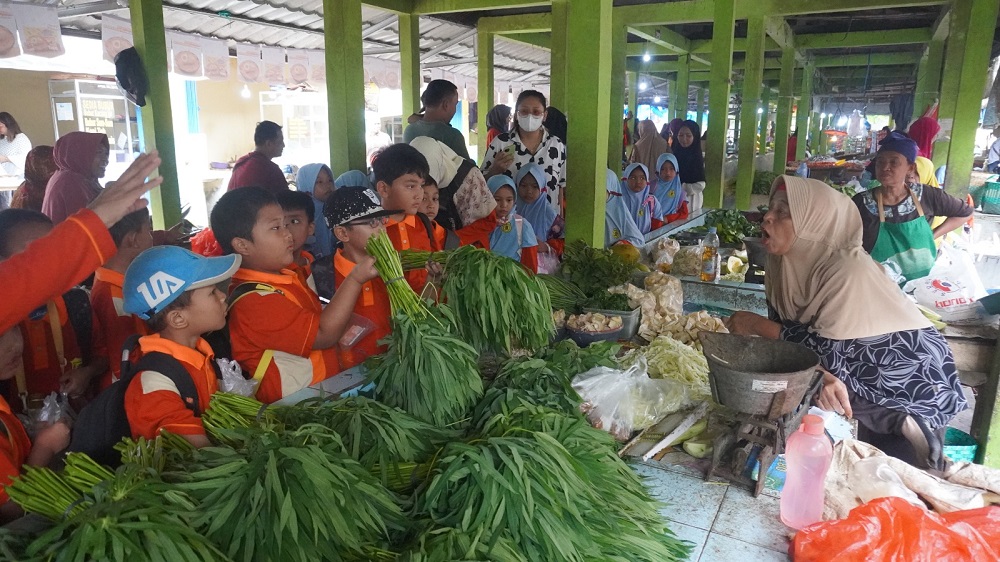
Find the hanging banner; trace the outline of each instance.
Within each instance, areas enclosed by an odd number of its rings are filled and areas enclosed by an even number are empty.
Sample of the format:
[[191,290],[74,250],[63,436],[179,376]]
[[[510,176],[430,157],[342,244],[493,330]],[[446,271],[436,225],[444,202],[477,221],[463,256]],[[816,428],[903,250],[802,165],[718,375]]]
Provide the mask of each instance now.
[[24,53],[49,58],[65,54],[65,49],[61,37],[60,25],[55,7],[23,3],[11,4],[14,14],[21,40],[21,45]]
[[264,69],[264,80],[270,84],[282,84],[286,83],[285,74],[285,56],[284,49],[279,47],[262,46],[261,50]]
[[237,62],[237,73],[241,81],[247,83],[256,83],[262,81],[263,73],[263,65],[261,57],[261,49],[259,45],[236,44]]
[[309,52],[304,50],[294,49],[287,49],[287,60],[290,80],[292,84],[301,84],[307,82],[310,76],[309,71]]
[[14,15],[14,13],[9,4],[0,4],[0,58],[8,58],[17,56],[21,54],[21,50],[17,37],[17,24]]
[[201,38],[201,48],[203,53],[204,63],[204,74],[208,79],[218,81],[224,81],[228,80],[230,75],[229,56],[229,52],[225,40],[208,38]]
[[101,35],[104,59],[113,63],[116,55],[122,51],[133,46],[133,39],[131,25],[130,21],[105,14],[103,14],[101,22]]
[[173,63],[174,72],[179,75],[189,77],[200,77],[203,75],[202,56],[202,45],[200,37],[186,34],[176,34],[171,37],[171,47],[173,55]]
[[309,71],[310,81],[317,83],[326,83],[326,69],[324,51],[318,50],[308,50]]

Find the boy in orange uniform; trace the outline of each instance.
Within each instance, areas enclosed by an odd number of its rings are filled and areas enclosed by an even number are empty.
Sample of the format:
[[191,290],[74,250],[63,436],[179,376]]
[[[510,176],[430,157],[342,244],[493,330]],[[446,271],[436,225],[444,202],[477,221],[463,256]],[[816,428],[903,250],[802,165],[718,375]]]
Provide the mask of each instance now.
[[[96,328],[93,313],[84,295],[81,302],[86,311],[67,307],[67,301],[59,294],[33,311],[19,325],[24,342],[23,363],[23,376],[18,376],[7,394],[8,402],[20,411],[26,408],[29,401],[34,405],[40,405],[43,398],[51,393],[65,393],[74,398],[91,396],[91,383],[107,372],[108,364],[102,331]],[[0,212],[0,259],[6,259],[21,252],[32,242],[47,235],[53,228],[51,220],[39,212],[22,209],[8,209]],[[83,341],[71,318],[77,320],[79,325],[91,331],[89,341]]]
[[[218,287],[231,278],[241,263],[239,255],[207,258],[178,247],[162,246],[146,250],[134,260],[125,274],[123,290],[125,311],[145,319],[152,334],[139,338],[139,349],[144,354],[159,352],[173,357],[186,369],[197,392],[197,412],[203,412],[207,409],[211,395],[218,390],[213,350],[200,335],[224,328],[226,321],[226,295]],[[133,376],[125,393],[125,410],[133,438],[153,439],[164,429],[182,436],[197,448],[210,445],[202,423],[190,404],[186,404],[176,383],[163,373],[147,370]]]
[[243,265],[234,276],[230,292],[229,328],[233,357],[259,383],[256,398],[269,404],[338,373],[337,344],[350,323],[352,311],[365,283],[377,276],[373,257],[362,258],[346,277],[324,310],[314,293],[289,266],[293,260],[294,243],[286,224],[285,213],[273,195],[260,188],[245,188],[225,193],[211,213],[211,225],[220,245],[227,254],[239,253],[243,259]]
[[95,272],[95,278],[90,297],[91,303],[100,325],[104,329],[111,375],[110,380],[102,380],[100,385],[102,389],[119,379],[120,375],[122,348],[127,338],[134,334],[148,335],[145,323],[139,318],[124,311],[123,298],[124,275],[129,266],[138,255],[152,246],[152,227],[148,210],[142,209],[127,215],[109,229],[112,237],[118,249],[117,253]]
[[314,234],[317,227],[314,221],[315,211],[315,204],[312,197],[309,193],[287,190],[277,194],[277,199],[285,213],[286,225],[293,238],[293,261],[289,268],[297,273],[305,284],[316,293],[316,286],[312,271],[312,265],[315,259],[313,255],[304,249],[306,244]]
[[[367,258],[366,245],[371,235],[384,230],[386,217],[396,212],[384,210],[376,193],[371,188],[355,187],[344,187],[334,192],[324,206],[324,214],[333,228],[334,234],[344,245],[334,253],[335,287],[339,290],[358,262]],[[391,309],[385,283],[377,277],[365,282],[354,307],[354,314],[368,320],[374,324],[374,329],[349,347],[343,345],[340,356],[341,367],[345,369],[361,364],[367,357],[386,351],[377,342],[391,332]],[[353,322],[346,334],[350,339],[352,329],[358,329]]]

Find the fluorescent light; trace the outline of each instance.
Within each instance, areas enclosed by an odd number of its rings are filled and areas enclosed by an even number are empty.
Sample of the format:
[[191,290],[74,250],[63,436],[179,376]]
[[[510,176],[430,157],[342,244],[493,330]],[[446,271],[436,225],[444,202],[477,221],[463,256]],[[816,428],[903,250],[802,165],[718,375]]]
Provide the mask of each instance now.
[[647,84],[644,82],[640,82],[638,86],[640,91],[644,91],[647,87]]
[[661,101],[661,97],[659,96],[655,96],[654,99],[654,103],[660,103]]
[[827,116],[827,114],[825,113],[821,113],[820,119],[825,119]]
[[763,114],[763,108],[758,108],[757,111],[758,114]]
[[647,53],[643,55],[643,60],[644,62],[648,62],[651,60],[651,56]]

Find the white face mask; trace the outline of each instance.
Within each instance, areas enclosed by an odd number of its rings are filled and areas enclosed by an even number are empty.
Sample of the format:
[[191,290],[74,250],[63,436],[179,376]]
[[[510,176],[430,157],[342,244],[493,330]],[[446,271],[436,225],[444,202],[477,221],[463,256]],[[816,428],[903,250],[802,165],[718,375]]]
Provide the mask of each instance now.
[[542,116],[529,115],[523,116],[518,114],[517,120],[519,128],[527,132],[533,132],[538,130],[542,126],[543,118]]

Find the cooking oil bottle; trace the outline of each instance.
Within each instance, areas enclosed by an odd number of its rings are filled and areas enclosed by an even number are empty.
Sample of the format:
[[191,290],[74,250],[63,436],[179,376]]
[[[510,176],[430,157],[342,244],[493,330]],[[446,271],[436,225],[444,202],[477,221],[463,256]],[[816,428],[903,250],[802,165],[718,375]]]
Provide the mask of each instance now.
[[717,282],[719,277],[719,267],[720,263],[719,256],[719,251],[720,241],[716,227],[710,227],[709,232],[703,240],[702,245],[702,255],[701,280],[704,282]]

